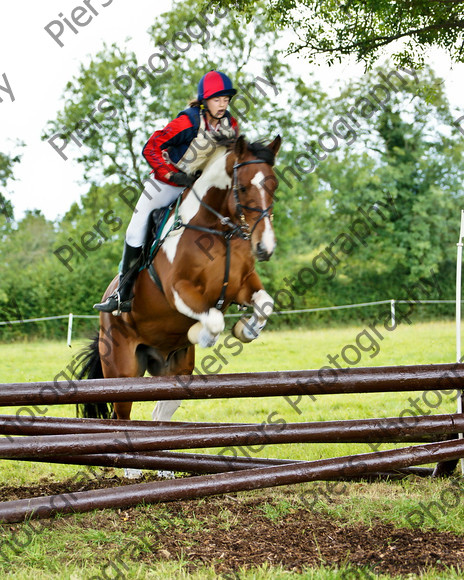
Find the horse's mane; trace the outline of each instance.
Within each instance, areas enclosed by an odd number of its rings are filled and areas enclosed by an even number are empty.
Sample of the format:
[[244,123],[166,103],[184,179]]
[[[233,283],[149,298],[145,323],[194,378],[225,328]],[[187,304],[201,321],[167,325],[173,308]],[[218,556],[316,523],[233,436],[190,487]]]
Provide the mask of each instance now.
[[275,164],[275,154],[270,148],[265,145],[263,141],[260,140],[252,143],[247,143],[248,150],[254,155],[260,159],[261,159],[267,163],[272,166]]
[[232,148],[235,144],[237,140],[237,137],[229,137],[219,134],[214,134],[213,137],[214,142],[220,147],[224,147],[228,150],[231,150]]
[[[248,151],[258,158],[261,159],[267,163],[272,166],[275,164],[275,155],[273,151],[266,146],[262,140],[259,140],[252,143],[246,142],[247,147]],[[231,151],[237,141],[236,137],[232,138],[219,135],[215,135],[214,138],[218,146],[226,147],[227,151]]]

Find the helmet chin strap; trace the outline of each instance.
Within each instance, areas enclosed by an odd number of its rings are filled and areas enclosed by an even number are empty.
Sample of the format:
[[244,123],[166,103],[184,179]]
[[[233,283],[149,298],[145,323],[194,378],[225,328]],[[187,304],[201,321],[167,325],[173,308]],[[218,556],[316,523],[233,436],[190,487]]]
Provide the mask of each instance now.
[[217,120],[221,120],[224,116],[224,115],[220,117],[216,117],[216,116],[212,114],[208,107],[204,104],[202,102],[201,106],[202,110],[206,113],[207,112],[213,119]]

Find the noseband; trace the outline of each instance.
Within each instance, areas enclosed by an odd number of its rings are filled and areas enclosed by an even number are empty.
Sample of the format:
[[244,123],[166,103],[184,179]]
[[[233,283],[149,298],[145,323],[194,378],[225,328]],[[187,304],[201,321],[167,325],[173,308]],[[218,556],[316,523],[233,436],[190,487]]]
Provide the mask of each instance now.
[[[247,206],[242,204],[239,199],[239,191],[244,186],[240,186],[238,180],[238,170],[240,167],[252,164],[257,164],[268,163],[260,158],[255,160],[251,160],[238,163],[233,166],[233,190],[237,211],[237,216],[240,220],[242,230],[247,233],[247,237],[250,238],[259,222],[263,219],[267,217],[272,221],[273,219],[272,211],[273,207],[273,202],[265,209]],[[243,210],[254,211],[261,214],[256,221],[251,229],[246,220]]]
[[[215,306],[217,309],[221,310],[225,302],[226,291],[229,281],[231,254],[230,242],[236,236],[245,240],[250,240],[254,230],[259,222],[263,219],[267,217],[272,221],[272,214],[273,202],[269,207],[265,209],[250,207],[240,203],[238,192],[241,188],[238,181],[238,169],[243,166],[261,163],[269,163],[261,159],[255,159],[233,165],[233,190],[237,211],[237,216],[240,220],[240,225],[234,223],[229,217],[225,217],[201,199],[192,186],[191,190],[198,200],[200,204],[204,207],[219,219],[221,224],[230,228],[226,231],[218,230],[196,225],[179,223],[175,228],[182,227],[223,237],[226,244],[226,250],[225,271],[223,284],[219,298]],[[243,211],[244,209],[250,211],[255,211],[261,214],[251,229],[245,218]]]

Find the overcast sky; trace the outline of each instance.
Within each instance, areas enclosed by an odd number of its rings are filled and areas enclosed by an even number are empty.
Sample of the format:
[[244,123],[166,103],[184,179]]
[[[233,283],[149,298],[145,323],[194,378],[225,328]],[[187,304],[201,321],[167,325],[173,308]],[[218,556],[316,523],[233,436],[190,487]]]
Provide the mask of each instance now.
[[[11,182],[8,196],[13,202],[16,218],[20,218],[26,209],[39,209],[51,220],[64,214],[79,197],[88,190],[88,186],[79,184],[83,172],[71,155],[66,162],[40,137],[48,121],[54,118],[62,105],[61,97],[66,84],[77,73],[79,64],[102,47],[103,42],[125,44],[127,38],[132,37],[128,45],[136,54],[140,63],[145,64],[147,59],[154,51],[146,32],[156,16],[171,8],[171,1],[133,0],[129,3],[122,0],[85,0],[99,15],[87,10],[87,14],[75,12],[75,16],[83,23],[92,18],[86,26],[76,27],[77,35],[64,22],[78,6],[85,6],[84,0],[43,0],[39,2],[3,2],[0,11],[0,87],[10,86],[14,102],[5,90],[0,89],[0,152],[14,152],[16,138],[27,144],[22,151],[22,162],[14,168],[17,181]],[[435,51],[430,59],[439,74],[446,78],[448,95],[452,103],[464,114],[464,106],[461,102],[464,86],[464,65],[456,65],[452,69],[448,57]],[[298,63],[298,72],[313,69],[327,91],[337,84],[338,80],[362,74],[362,67],[347,61],[338,67],[312,67]],[[59,24],[49,24],[55,20],[62,21],[64,29],[58,39],[65,45],[61,48],[44,28],[49,25],[52,33],[59,34]],[[147,139],[155,128],[148,127]]]

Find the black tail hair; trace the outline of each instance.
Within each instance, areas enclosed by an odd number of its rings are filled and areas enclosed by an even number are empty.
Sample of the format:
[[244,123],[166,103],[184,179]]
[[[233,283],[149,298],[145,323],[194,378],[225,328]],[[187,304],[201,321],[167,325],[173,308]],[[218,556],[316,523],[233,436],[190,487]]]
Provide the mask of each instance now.
[[[79,364],[75,369],[73,375],[77,380],[90,379],[95,379],[104,378],[102,368],[99,352],[99,333],[97,332],[90,344],[82,349],[78,356],[80,360]],[[111,417],[113,412],[113,403],[85,403],[76,405],[76,417],[107,419]]]

